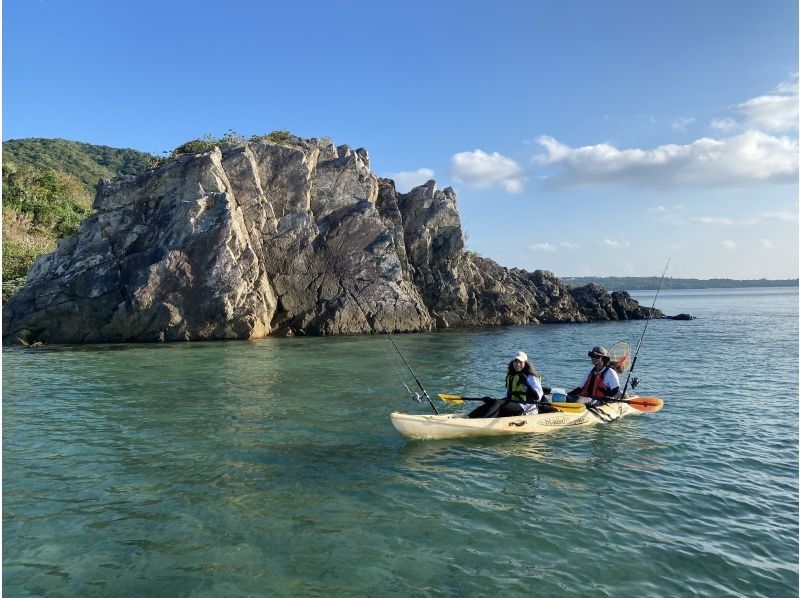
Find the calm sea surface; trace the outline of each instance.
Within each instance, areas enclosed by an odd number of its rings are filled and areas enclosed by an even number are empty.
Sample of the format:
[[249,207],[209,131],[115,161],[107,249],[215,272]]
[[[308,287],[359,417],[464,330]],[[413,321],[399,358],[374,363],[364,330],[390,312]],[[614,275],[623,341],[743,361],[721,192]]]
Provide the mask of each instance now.
[[[389,424],[391,410],[427,413],[430,408],[411,401],[402,383],[414,389],[413,380],[386,337],[293,338],[245,342],[8,349],[3,350],[3,591],[5,596],[242,596],[560,596],[564,594],[614,596],[798,596],[798,296],[797,289],[662,291],[657,304],[667,314],[692,313],[697,321],[651,321],[636,364],[640,394],[663,397],[664,410],[590,428],[559,431],[549,435],[451,441],[404,441]],[[518,349],[527,351],[549,386],[576,387],[590,365],[585,353],[591,346],[626,339],[636,346],[644,321],[457,331],[392,337],[429,393],[501,394],[505,366]],[[634,293],[648,307],[655,293]]]

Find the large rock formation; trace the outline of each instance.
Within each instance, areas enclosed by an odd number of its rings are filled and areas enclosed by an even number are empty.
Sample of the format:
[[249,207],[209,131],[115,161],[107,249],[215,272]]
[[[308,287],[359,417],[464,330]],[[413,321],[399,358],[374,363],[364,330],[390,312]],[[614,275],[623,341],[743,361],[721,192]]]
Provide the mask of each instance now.
[[94,203],[96,213],[83,223],[77,234],[60,242],[55,252],[37,259],[25,286],[3,308],[4,342],[77,342],[154,341],[257,338],[272,334],[341,334],[430,330],[436,328],[657,317],[661,312],[641,307],[624,292],[610,294],[595,285],[570,290],[550,272],[509,269],[464,250],[463,234],[453,189],[437,190],[433,180],[403,195],[396,192],[393,181],[377,178],[370,170],[367,152],[318,140],[294,138],[282,143],[262,141],[226,146],[198,154],[186,155],[141,175],[102,181]]

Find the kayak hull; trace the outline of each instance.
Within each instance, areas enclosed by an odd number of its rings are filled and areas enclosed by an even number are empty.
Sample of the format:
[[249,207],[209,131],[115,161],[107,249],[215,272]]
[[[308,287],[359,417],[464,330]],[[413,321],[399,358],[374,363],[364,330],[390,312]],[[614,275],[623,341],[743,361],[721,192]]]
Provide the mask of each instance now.
[[515,434],[546,433],[565,428],[586,426],[614,421],[627,415],[642,413],[625,403],[610,403],[600,407],[589,409],[581,413],[558,412],[496,418],[467,418],[465,413],[436,415],[415,415],[398,412],[390,413],[391,421],[396,430],[406,439],[442,439]]

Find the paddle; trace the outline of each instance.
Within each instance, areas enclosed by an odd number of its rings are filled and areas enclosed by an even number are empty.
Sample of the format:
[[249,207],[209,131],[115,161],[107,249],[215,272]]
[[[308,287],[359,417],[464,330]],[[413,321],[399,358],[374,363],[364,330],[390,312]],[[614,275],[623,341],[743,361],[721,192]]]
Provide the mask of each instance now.
[[618,399],[614,400],[627,403],[637,410],[645,412],[656,412],[662,409],[664,405],[664,401],[658,397],[636,397],[629,399]]
[[655,397],[633,397],[629,399],[616,399],[612,398],[600,399],[601,401],[612,402],[621,402],[629,404],[633,408],[639,411],[646,412],[657,412],[663,408],[664,402],[661,398]]
[[[578,403],[552,403],[541,401],[532,401],[527,404],[533,404],[552,407],[559,411],[573,413],[581,413],[587,409],[585,405]],[[445,402],[455,404],[460,404],[464,401],[482,401],[486,398],[480,397],[463,397],[459,395],[447,394],[440,394],[437,395]]]

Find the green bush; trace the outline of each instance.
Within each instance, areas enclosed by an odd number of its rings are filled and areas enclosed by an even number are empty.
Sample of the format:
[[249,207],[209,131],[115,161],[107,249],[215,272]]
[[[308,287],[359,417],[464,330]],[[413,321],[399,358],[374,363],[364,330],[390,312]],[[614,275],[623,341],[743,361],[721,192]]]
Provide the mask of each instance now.
[[288,130],[275,130],[268,134],[264,135],[255,135],[251,136],[250,141],[256,142],[263,141],[269,141],[277,143],[292,145],[297,143],[297,137]]
[[23,286],[26,280],[26,277],[21,277],[9,280],[4,278],[2,284],[2,299],[3,303],[4,303]]
[[293,139],[294,135],[287,130],[275,130],[270,133],[266,136],[268,140],[278,143],[289,141]]
[[175,158],[180,155],[204,152],[209,150],[219,144],[219,140],[210,134],[206,134],[201,138],[188,141],[174,149],[171,154],[171,158]]
[[4,163],[2,173],[3,204],[31,217],[31,227],[51,232],[57,238],[63,238],[75,232],[82,221],[92,213],[90,195],[79,181],[66,173],[49,170],[41,170],[12,163]]
[[225,143],[235,144],[239,144],[245,142],[246,140],[244,137],[234,130],[230,129],[219,141]]
[[[169,159],[173,159],[180,155],[204,152],[225,143],[235,145],[244,142],[245,138],[235,131],[231,129],[223,136],[217,139],[213,134],[207,133],[201,138],[188,141],[173,150]],[[154,166],[160,165],[164,162],[159,160],[153,160]]]
[[75,233],[80,225],[92,212],[90,195],[80,181],[63,172],[35,168],[6,161],[2,168],[3,207],[2,211],[3,249],[2,278],[4,300],[21,285],[36,258],[45,253],[53,251],[58,240]]
[[3,237],[2,241],[3,261],[2,266],[3,288],[2,296],[4,301],[24,284],[27,274],[37,257],[43,254],[51,252],[55,249],[57,240],[52,231],[35,227],[32,215],[21,212],[15,207],[4,205],[2,211],[2,225]]
[[150,169],[156,168],[170,161],[170,158],[165,156],[151,156],[148,160],[147,164],[147,168]]

